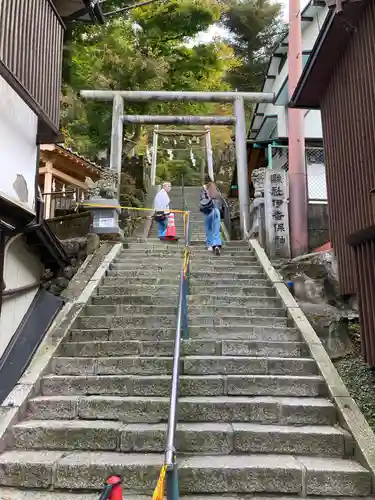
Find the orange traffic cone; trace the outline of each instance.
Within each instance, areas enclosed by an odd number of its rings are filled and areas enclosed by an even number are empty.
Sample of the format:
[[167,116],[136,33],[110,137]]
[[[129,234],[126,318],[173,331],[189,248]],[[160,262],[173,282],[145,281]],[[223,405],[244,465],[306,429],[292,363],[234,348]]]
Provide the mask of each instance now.
[[165,236],[164,235],[163,239],[168,240],[177,241],[178,239],[176,236],[175,218],[173,213],[170,213],[168,217],[168,224]]
[[117,476],[110,476],[107,480],[105,489],[104,490],[99,500],[123,500],[121,484],[121,478]]

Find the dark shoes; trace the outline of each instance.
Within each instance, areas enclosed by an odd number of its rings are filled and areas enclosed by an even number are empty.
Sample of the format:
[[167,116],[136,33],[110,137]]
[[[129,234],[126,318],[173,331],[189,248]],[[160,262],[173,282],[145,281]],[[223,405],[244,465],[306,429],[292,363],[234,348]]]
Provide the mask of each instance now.
[[214,248],[213,246],[214,253],[216,256],[220,256],[220,248],[219,246],[215,246]]

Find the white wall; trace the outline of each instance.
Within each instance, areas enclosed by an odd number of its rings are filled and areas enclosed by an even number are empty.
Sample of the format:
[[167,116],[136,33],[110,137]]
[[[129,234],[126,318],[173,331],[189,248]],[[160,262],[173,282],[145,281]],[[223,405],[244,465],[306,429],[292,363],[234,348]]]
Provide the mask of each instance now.
[[33,213],[34,213],[35,181],[37,154],[36,138],[37,134],[37,116],[5,81],[0,75],[0,195]]
[[[36,283],[40,281],[43,273],[43,267],[37,256],[30,252],[25,245],[23,235],[17,235],[8,242],[5,249],[4,272],[4,282],[7,289],[12,289]],[[1,357],[13,336],[35,296],[38,288],[32,290],[13,297],[4,298],[0,318],[0,357]]]

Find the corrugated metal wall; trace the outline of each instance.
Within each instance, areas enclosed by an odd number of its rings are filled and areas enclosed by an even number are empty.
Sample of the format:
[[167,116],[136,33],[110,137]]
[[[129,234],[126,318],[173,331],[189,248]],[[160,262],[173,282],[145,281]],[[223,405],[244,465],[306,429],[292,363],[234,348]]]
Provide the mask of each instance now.
[[59,125],[61,79],[62,51],[64,27],[57,14],[52,3],[48,0],[1,0],[0,5],[0,58],[3,63],[17,79],[55,126]]
[[[355,253],[345,240],[349,235],[374,223],[370,199],[370,190],[375,187],[375,83],[375,0],[370,0],[357,29],[353,31],[352,38],[340,62],[338,63],[322,103],[322,114],[330,219],[330,232],[332,243],[338,258],[341,292],[345,294],[356,293]],[[375,260],[375,253],[370,257],[372,250],[368,249],[363,253],[358,253],[358,259],[366,259],[367,265],[374,266]],[[342,29],[350,29],[342,19]]]

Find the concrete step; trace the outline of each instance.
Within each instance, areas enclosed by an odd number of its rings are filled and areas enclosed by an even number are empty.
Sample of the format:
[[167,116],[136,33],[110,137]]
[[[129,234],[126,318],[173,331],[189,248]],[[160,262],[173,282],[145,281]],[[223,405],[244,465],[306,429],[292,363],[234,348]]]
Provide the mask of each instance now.
[[[190,339],[181,341],[180,350],[181,356],[197,355],[240,356],[245,356],[262,357],[266,356],[289,357],[309,357],[310,355],[307,345],[302,342],[273,342],[265,341],[211,340],[204,340]],[[69,357],[91,357],[139,355],[150,356],[172,356],[174,351],[174,340],[146,340],[98,341],[91,339],[88,341],[77,341],[79,342],[66,341],[60,346],[59,355]]]
[[[275,493],[300,494],[305,490],[309,495],[344,496],[362,496],[371,494],[371,477],[368,471],[354,461],[337,458],[325,458],[271,454],[256,454],[252,455],[202,456],[196,455],[180,458],[179,467],[180,489],[182,493]],[[104,478],[115,472],[123,477],[123,490],[152,495],[160,470],[164,455],[155,453],[143,454],[138,453],[98,452],[74,452],[66,455],[63,451],[14,450],[6,452],[0,456],[0,483],[5,486],[12,486],[47,489],[52,487],[59,490],[101,490]]]
[[[195,315],[189,314],[189,332],[192,327],[199,327],[204,330],[208,327],[216,329],[216,327],[247,327],[251,326],[280,327],[285,327],[289,326],[289,321],[286,317],[264,316],[248,316],[222,315],[212,316],[212,314],[205,315],[201,313]],[[104,317],[99,317],[90,319],[97,320],[97,324],[108,325],[110,318],[105,317],[107,321],[100,319]],[[114,323],[118,325],[116,317]],[[127,321],[123,317],[121,321]],[[80,323],[81,326],[86,323]],[[135,324],[140,324],[139,322]]]
[[136,296],[155,295],[158,297],[168,297],[172,296],[176,297],[178,290],[178,283],[174,283],[173,285],[159,285],[142,283],[141,285],[136,284],[132,285],[108,286],[100,286],[98,292],[99,297],[112,296],[118,295],[123,296],[130,296],[134,297]]
[[[280,318],[285,317],[286,313],[285,308],[267,307],[268,306],[262,307],[238,306],[232,305],[233,306],[215,305],[205,304],[199,305],[189,303],[188,310],[189,308],[189,315],[196,316],[200,314],[205,315],[212,315],[214,319],[219,319],[228,316],[239,316],[243,319],[244,316],[253,318],[258,316],[263,317],[275,317]],[[115,310],[115,306],[102,306],[105,307],[113,307],[113,309],[108,309],[108,313]],[[95,307],[93,306],[88,306],[86,310],[90,311]],[[153,306],[158,307],[162,308],[165,306]],[[166,308],[163,312],[167,312]]]
[[[108,315],[98,316],[79,316],[74,324],[75,328],[87,330],[88,329],[107,329],[114,330],[112,329],[123,328],[125,324],[127,329],[132,331],[134,327],[141,328],[150,328],[160,330],[162,330],[176,327],[176,314],[168,315],[164,315],[156,317],[149,314],[141,315],[132,314],[131,316],[112,316]],[[282,326],[286,326],[286,319],[285,322],[280,324]]]
[[[318,374],[317,366],[314,360],[310,358],[299,358],[247,356],[201,356],[184,356],[180,361],[182,374],[194,375],[231,374],[241,374],[252,375],[256,374],[309,375]],[[61,356],[53,358],[51,371],[58,375],[117,375],[130,374],[143,375],[166,374],[171,373],[173,356],[153,356],[130,355],[128,356],[105,356],[97,357]]]
[[[176,431],[176,448],[178,453],[211,454],[224,454],[269,453],[294,454],[329,457],[344,457],[351,440],[350,435],[342,429],[331,426],[279,426],[244,423],[227,424],[223,423],[178,423]],[[13,442],[16,449],[60,450],[116,451],[130,453],[163,453],[165,448],[167,424],[123,424],[119,422],[95,421],[44,421],[32,420],[19,423],[13,429]]]
[[[197,376],[181,375],[179,391],[180,396],[279,396],[302,397],[319,397],[326,396],[327,392],[326,386],[320,376],[288,375],[211,375]],[[41,395],[45,396],[64,395],[72,396],[76,395],[95,396],[99,395],[110,396],[161,396],[168,397],[170,393],[171,375],[46,375],[41,381]]]
[[[333,404],[325,398],[255,396],[251,397],[239,396],[221,396],[215,397],[204,396],[200,397],[179,397],[179,422],[244,422],[286,425],[336,425],[336,410]],[[152,423],[167,422],[169,409],[169,397],[163,397],[75,396],[40,396],[29,400],[27,419],[46,420],[76,420],[77,418],[85,420],[104,420],[119,421],[129,423]]]
[[282,309],[282,303],[281,299],[264,296],[255,296],[245,297],[241,295],[229,294],[223,295],[204,293],[189,295],[188,300],[189,305],[193,306],[200,305],[207,305],[221,307],[224,313],[227,308],[234,309],[229,307],[231,305],[239,307],[251,308],[254,307],[273,308]]

